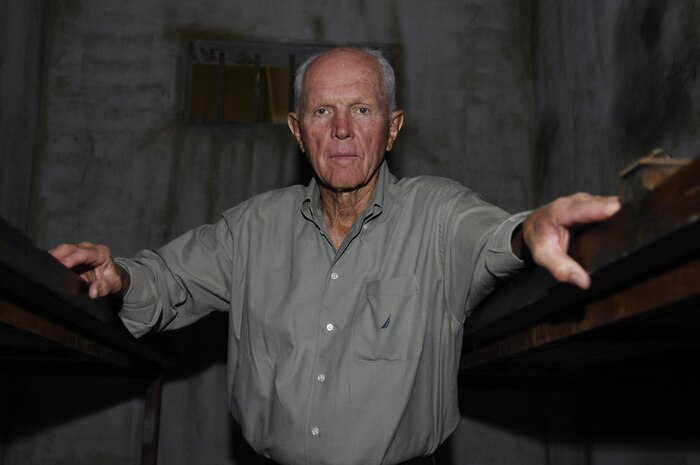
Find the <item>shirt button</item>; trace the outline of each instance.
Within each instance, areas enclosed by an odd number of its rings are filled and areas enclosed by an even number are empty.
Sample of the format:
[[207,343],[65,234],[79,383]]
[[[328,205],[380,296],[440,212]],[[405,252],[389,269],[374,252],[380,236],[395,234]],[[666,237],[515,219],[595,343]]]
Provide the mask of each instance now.
[[328,332],[332,332],[334,329],[334,325],[332,323],[328,323],[326,326],[327,333]]
[[311,433],[314,437],[315,436],[319,435],[320,431],[318,427],[315,426],[311,428]]
[[366,231],[366,230],[370,229],[369,228],[368,224],[363,224],[362,229]]
[[318,382],[322,383],[325,382],[326,377],[325,376],[324,374],[319,374],[317,377]]
[[337,280],[339,276],[338,273],[334,272],[331,275],[331,279],[333,280]]

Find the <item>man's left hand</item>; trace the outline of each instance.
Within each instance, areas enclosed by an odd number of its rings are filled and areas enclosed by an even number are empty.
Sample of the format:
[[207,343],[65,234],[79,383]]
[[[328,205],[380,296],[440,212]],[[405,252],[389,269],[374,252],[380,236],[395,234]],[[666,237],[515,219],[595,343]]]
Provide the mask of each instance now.
[[522,238],[534,262],[548,270],[557,280],[573,284],[583,289],[587,289],[590,285],[591,278],[582,266],[570,257],[567,252],[572,228],[579,225],[605,220],[617,212],[620,208],[620,200],[616,197],[608,197],[594,196],[583,192],[569,196],[559,198],[548,204],[534,211],[524,222],[522,228]]

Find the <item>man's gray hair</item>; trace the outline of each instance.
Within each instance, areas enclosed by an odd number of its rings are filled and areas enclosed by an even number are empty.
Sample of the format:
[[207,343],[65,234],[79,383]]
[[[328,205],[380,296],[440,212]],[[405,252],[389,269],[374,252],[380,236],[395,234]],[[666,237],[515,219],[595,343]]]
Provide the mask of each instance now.
[[[396,101],[395,78],[395,74],[391,65],[381,50],[368,47],[340,47],[345,49],[356,50],[362,52],[375,60],[380,67],[381,71],[384,90],[384,95],[387,101],[389,110],[389,115],[396,110],[397,105]],[[304,59],[296,71],[294,85],[295,110],[298,116],[300,112],[305,77],[309,66],[320,57],[337,49],[334,49],[313,54]]]

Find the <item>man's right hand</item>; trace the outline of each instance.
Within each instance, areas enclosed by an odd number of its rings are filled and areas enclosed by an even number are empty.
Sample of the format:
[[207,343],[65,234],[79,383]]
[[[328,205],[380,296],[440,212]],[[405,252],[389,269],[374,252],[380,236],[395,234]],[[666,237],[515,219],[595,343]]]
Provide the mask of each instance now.
[[78,244],[62,244],[48,251],[65,266],[73,270],[86,282],[90,285],[88,294],[93,299],[115,293],[126,292],[130,284],[130,277],[127,271],[113,261],[110,249],[103,245],[82,242]]

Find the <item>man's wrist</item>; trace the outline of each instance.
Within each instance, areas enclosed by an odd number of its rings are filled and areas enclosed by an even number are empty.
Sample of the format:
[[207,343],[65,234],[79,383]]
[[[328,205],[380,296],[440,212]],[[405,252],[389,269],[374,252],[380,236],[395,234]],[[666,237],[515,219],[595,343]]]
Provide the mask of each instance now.
[[121,288],[120,293],[123,298],[130,289],[131,279],[130,275],[127,269],[115,262],[115,268],[120,278],[121,282]]
[[532,261],[532,259],[529,248],[525,242],[523,232],[523,223],[520,223],[513,231],[511,238],[511,249],[514,255],[520,259],[526,262]]

